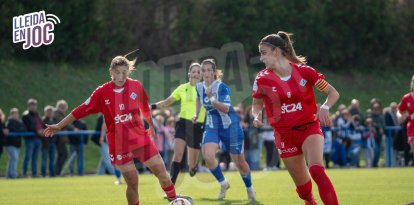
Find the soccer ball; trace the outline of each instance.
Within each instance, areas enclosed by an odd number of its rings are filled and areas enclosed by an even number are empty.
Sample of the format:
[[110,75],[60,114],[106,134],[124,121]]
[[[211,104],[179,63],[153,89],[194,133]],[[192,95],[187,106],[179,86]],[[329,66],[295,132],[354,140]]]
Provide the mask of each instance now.
[[189,200],[182,198],[178,198],[174,199],[173,201],[171,201],[169,205],[192,205],[192,204]]

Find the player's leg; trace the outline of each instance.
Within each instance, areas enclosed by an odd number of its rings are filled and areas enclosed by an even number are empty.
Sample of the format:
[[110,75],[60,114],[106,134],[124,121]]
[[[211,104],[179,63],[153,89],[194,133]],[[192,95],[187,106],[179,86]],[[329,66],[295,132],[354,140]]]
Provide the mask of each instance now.
[[296,192],[298,193],[299,197],[305,201],[305,204],[316,204],[312,192],[312,182],[311,182],[309,173],[307,169],[306,163],[303,155],[302,154],[289,157],[283,157],[282,155],[282,159],[286,167],[296,186]]
[[126,193],[126,197],[129,205],[137,205],[139,204],[138,187],[138,175],[134,164],[133,161],[131,161],[127,163],[122,165],[117,165],[117,167],[121,172],[127,185]]
[[198,169],[197,166],[198,166],[197,161],[198,163],[198,158],[200,151],[200,149],[196,149],[189,146],[187,146],[187,150],[188,164],[190,171],[190,176],[194,176],[196,173]]
[[232,126],[224,131],[223,132],[224,136],[221,138],[224,146],[226,150],[229,150],[231,159],[232,159],[239,171],[246,188],[247,193],[249,201],[255,201],[256,199],[254,190],[252,184],[250,167],[246,161],[243,153],[244,139],[244,135],[239,125],[235,126]]
[[313,134],[307,137],[303,143],[302,148],[309,166],[309,171],[313,179],[316,183],[318,187],[320,197],[325,204],[330,205],[334,205],[338,204],[338,202],[335,190],[329,178],[326,174],[323,165],[323,148],[324,140],[322,135],[317,134]]
[[176,137],[174,140],[174,152],[170,169],[170,173],[172,182],[175,184],[176,180],[181,169],[181,163],[186,143],[181,137]]
[[202,154],[207,166],[210,170],[213,175],[220,184],[221,187],[220,192],[217,199],[221,200],[225,198],[226,191],[230,188],[229,184],[226,180],[215,156],[219,148],[219,143],[209,142],[208,143],[204,143],[202,147]]
[[198,123],[193,125],[193,129],[192,132],[186,135],[187,149],[187,156],[189,169],[189,173],[191,177],[195,175],[198,170],[198,162],[201,145],[202,140],[204,131],[204,126],[202,123]]

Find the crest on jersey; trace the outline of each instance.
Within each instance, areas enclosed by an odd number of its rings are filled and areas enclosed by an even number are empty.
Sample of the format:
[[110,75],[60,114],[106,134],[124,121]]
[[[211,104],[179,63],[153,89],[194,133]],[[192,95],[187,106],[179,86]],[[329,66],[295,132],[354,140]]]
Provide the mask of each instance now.
[[132,92],[130,96],[131,99],[135,100],[137,96],[135,93],[136,92]]
[[301,86],[305,86],[307,82],[307,80],[303,79],[301,79],[300,84]]

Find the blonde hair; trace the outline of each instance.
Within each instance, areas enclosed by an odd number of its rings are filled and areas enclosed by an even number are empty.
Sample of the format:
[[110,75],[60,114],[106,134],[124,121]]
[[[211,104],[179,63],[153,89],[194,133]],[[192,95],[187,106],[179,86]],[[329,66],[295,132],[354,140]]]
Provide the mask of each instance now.
[[59,108],[61,104],[62,105],[66,106],[66,108],[68,108],[68,104],[65,100],[61,99],[62,100],[58,100],[56,104],[56,108]]
[[221,81],[224,75],[221,69],[217,69],[216,65],[215,60],[210,58],[211,59],[206,59],[202,61],[201,66],[207,64],[213,65],[212,66],[214,72],[215,70],[215,79]]
[[111,62],[109,70],[112,70],[119,66],[124,66],[128,67],[128,68],[130,72],[136,69],[135,68],[136,59],[130,61],[124,56],[116,56]]
[[293,47],[293,42],[292,38],[293,34],[282,31],[280,31],[276,34],[270,34],[261,39],[259,45],[261,44],[265,44],[273,48],[274,50],[277,46],[277,48],[281,49],[282,53],[291,63],[300,64],[306,64],[307,62],[306,57],[302,56],[297,56],[295,51]]

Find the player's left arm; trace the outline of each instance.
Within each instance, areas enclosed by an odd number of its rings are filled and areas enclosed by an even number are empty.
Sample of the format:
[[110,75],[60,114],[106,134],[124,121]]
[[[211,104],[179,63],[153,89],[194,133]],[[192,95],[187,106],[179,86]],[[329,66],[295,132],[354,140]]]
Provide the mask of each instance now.
[[317,116],[320,120],[321,124],[324,126],[329,126],[331,125],[331,121],[329,115],[329,110],[338,100],[340,95],[339,94],[337,90],[325,80],[323,78],[319,78],[315,84],[315,87],[321,92],[326,93],[327,97],[325,101],[321,106],[318,111]]
[[150,106],[149,104],[148,97],[145,90],[142,85],[140,85],[139,92],[138,105],[141,112],[146,122],[148,123],[149,127],[147,131],[149,136],[152,137],[156,136],[155,135],[155,132],[154,127],[152,122]]
[[225,113],[228,113],[230,109],[231,104],[230,99],[230,92],[227,87],[224,87],[224,86],[219,89],[218,98],[220,99],[216,99],[212,94],[209,95],[206,91],[206,93],[210,100],[212,105],[218,110]]

